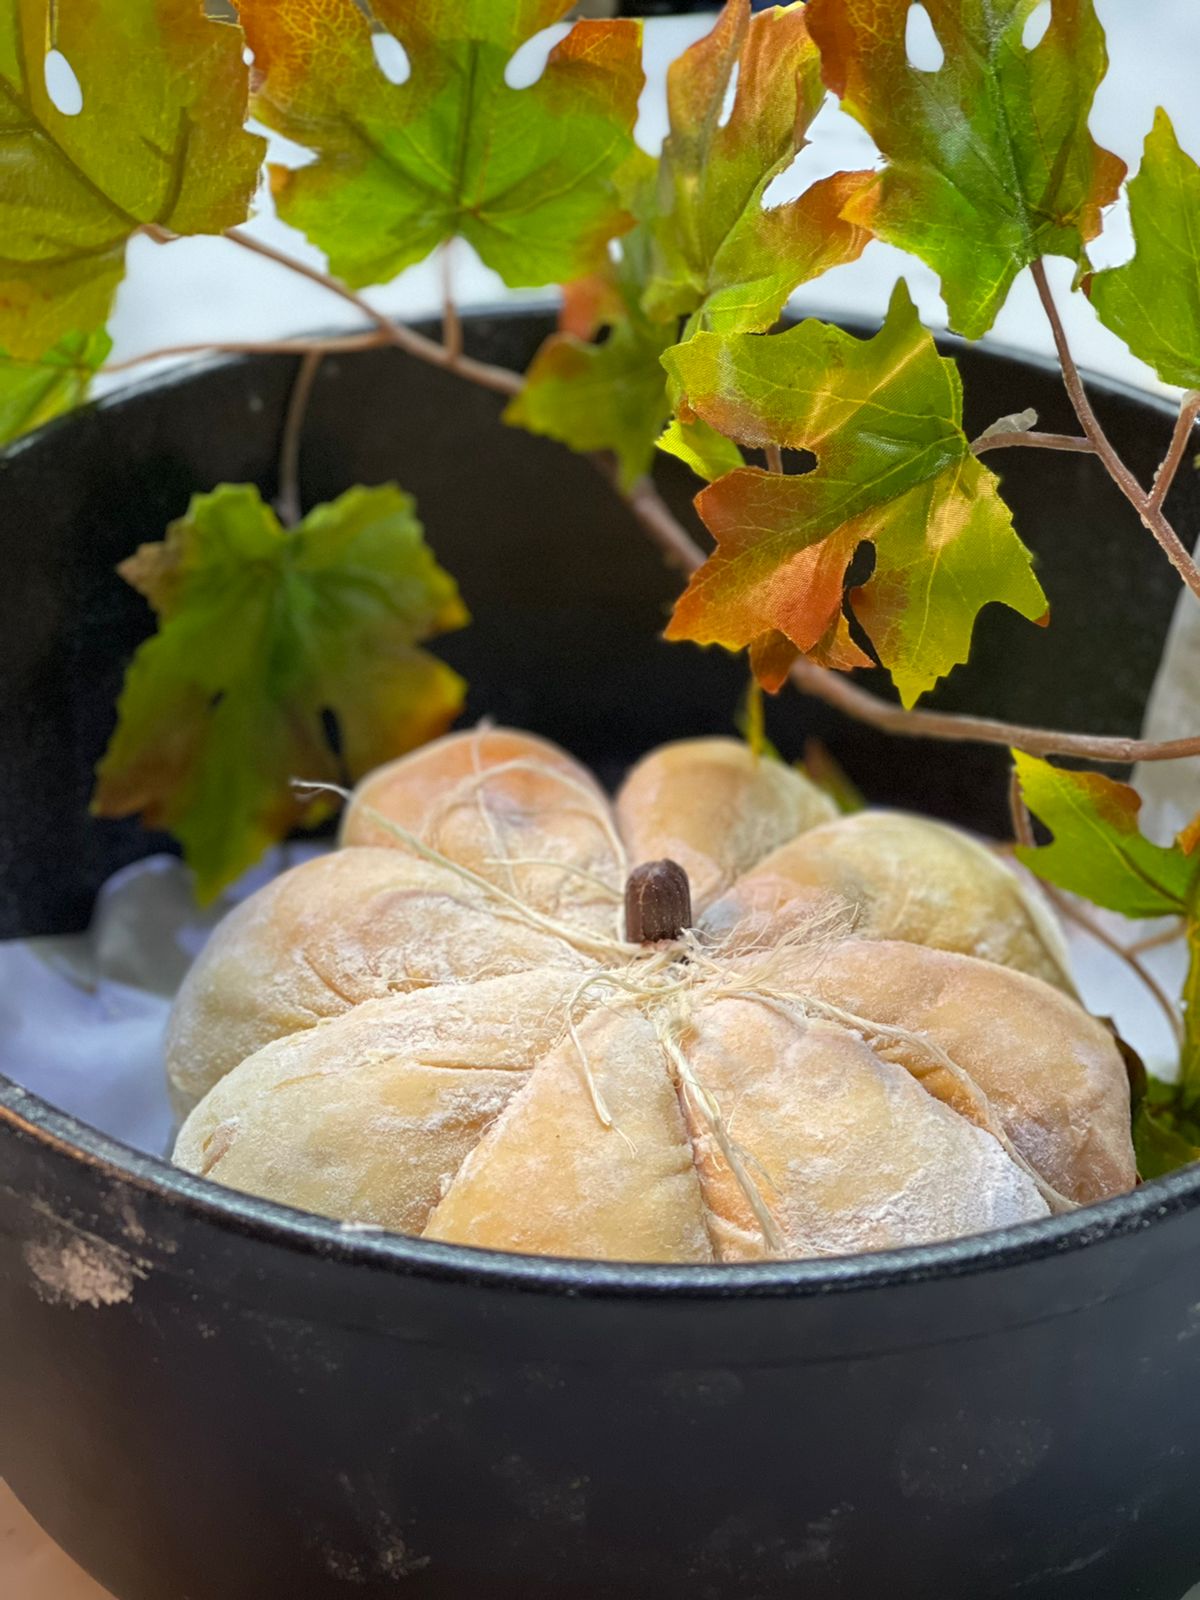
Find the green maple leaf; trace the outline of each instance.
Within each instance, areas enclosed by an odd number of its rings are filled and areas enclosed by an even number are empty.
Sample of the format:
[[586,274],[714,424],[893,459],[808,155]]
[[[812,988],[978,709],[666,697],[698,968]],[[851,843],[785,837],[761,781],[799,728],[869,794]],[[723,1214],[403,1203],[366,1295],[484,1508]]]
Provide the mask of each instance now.
[[1160,109],[1146,141],[1141,169],[1127,187],[1137,254],[1127,264],[1097,273],[1086,282],[1087,291],[1103,323],[1122,338],[1133,353],[1153,367],[1162,381],[1191,389],[1200,389],[1200,166],[1180,147],[1167,113]]
[[[669,130],[660,160],[652,269],[643,299],[652,317],[690,316],[698,327],[727,332],[767,329],[778,317],[791,292],[830,267],[857,258],[871,235],[866,229],[842,219],[843,208],[873,180],[869,172],[840,173],[817,182],[796,199],[770,208],[763,205],[767,188],[807,144],[806,132],[825,97],[819,56],[806,26],[806,5],[796,4],[750,15],[749,0],[729,0],[711,33],[673,62],[668,75]],[[738,74],[735,96],[727,120],[721,115],[735,69]]]
[[[627,490],[646,472],[671,409],[661,357],[676,342],[676,326],[651,321],[640,307],[640,288],[645,276],[650,240],[643,224],[622,240],[620,256],[601,274],[570,287],[564,304],[563,329],[544,343],[526,373],[523,387],[506,408],[503,420],[564,443],[578,452],[610,451],[616,456],[620,486]],[[592,339],[603,327],[610,335],[600,344]]]
[[[179,234],[217,232],[246,219],[266,144],[244,131],[248,82],[240,30],[204,17],[199,0],[75,0],[11,0],[0,16],[0,138],[4,153],[4,180],[0,190],[0,345],[19,356],[38,356],[71,331],[103,325],[124,270],[125,248],[131,235],[151,224]],[[50,40],[73,68],[82,92],[83,108],[76,116],[58,110],[47,91],[45,59]]]
[[66,335],[50,350],[38,356],[18,358],[0,350],[0,443],[42,425],[83,402],[92,378],[111,350],[111,341],[103,331],[88,334],[74,332]]
[[1135,1119],[1135,1141],[1142,1176],[1154,1176],[1200,1157],[1200,951],[1200,815],[1167,847],[1146,839],[1139,826],[1140,798],[1132,787],[1096,773],[1063,770],[1021,752],[1013,752],[1025,804],[1053,835],[1049,845],[1018,847],[1017,856],[1035,875],[1096,905],[1132,918],[1183,916],[1190,960],[1183,990],[1184,1033],[1179,1081],[1171,1085],[1151,1079],[1148,1094]]
[[826,82],[849,112],[871,133],[888,162],[871,189],[852,200],[845,213],[893,244],[917,254],[939,274],[953,328],[974,339],[990,328],[1019,270],[1047,254],[1078,259],[1100,227],[1102,208],[1115,199],[1126,170],[1123,161],[1097,145],[1088,131],[1088,112],[1108,64],[1104,35],[1090,0],[1053,0],[1050,25],[1033,50],[1025,47],[1022,34],[1039,0],[926,0],[926,9],[945,55],[938,71],[918,70],[906,57],[907,0],[809,0],[809,28],[821,51]]
[[[165,542],[144,546],[120,570],[156,609],[160,629],[135,654],[119,701],[117,727],[98,769],[93,811],[102,817],[140,813],[147,825],[168,828],[183,845],[203,899],[210,899],[296,824],[317,820],[328,804],[297,799],[291,780],[350,780],[445,730],[461,708],[465,685],[446,665],[417,647],[420,641],[468,620],[455,586],[427,548],[410,498],[392,485],[352,489],[334,502],[314,508],[295,529],[285,530],[253,486],[225,486],[193,498],[188,514],[170,526]],[[336,719],[340,749],[332,748],[328,717]]]
[[401,85],[387,80],[373,52],[371,24],[353,0],[238,0],[259,79],[254,110],[264,122],[317,153],[316,162],[298,170],[272,169],[273,187],[281,215],[327,253],[333,271],[354,287],[388,281],[444,241],[461,234],[510,287],[566,281],[601,264],[610,238],[629,224],[617,197],[616,174],[633,155],[632,128],[641,87],[640,24],[630,21],[582,21],[553,49],[541,79],[526,89],[509,88],[504,72],[520,45],[568,11],[571,0],[374,0],[371,12],[405,47],[412,75]]
[[[806,131],[824,96],[818,54],[805,29],[803,4],[768,10],[751,18],[748,0],[729,0],[714,29],[673,63],[669,75],[670,128],[659,164],[643,158],[626,169],[627,204],[639,225],[620,241],[618,258],[595,281],[570,286],[563,330],[547,341],[528,370],[523,392],[509,407],[505,418],[581,451],[610,450],[617,456],[623,488],[629,488],[652,464],[655,446],[674,408],[660,358],[678,340],[680,319],[691,318],[687,327],[748,331],[770,327],[795,287],[860,254],[869,236],[864,229],[841,220],[842,207],[872,176],[866,173],[839,174],[815,184],[796,200],[766,209],[764,192],[806,144]],[[663,446],[707,472],[731,452],[696,427],[689,436],[670,433]],[[727,121],[721,111],[736,70],[738,89]],[[601,328],[609,335],[602,345],[590,341]],[[575,314],[580,302],[590,305],[590,316]]]
[[1017,847],[1018,858],[1040,877],[1099,906],[1132,918],[1185,914],[1200,877],[1200,854],[1189,853],[1180,843],[1164,848],[1145,838],[1139,827],[1140,797],[1132,787],[1097,773],[1065,770],[1018,751],[1013,754],[1026,806],[1054,835],[1050,845]]
[[865,659],[848,638],[842,609],[846,570],[860,543],[869,539],[877,550],[874,575],[852,595],[854,611],[909,706],[968,653],[975,616],[984,605],[998,600],[1036,622],[1045,618],[1046,600],[991,474],[972,453],[961,426],[961,383],[953,361],[939,356],[901,281],[881,332],[864,341],[814,319],[771,337],[703,333],[670,352],[665,361],[691,409],[722,433],[746,445],[804,448],[817,454],[815,471],[784,476],[745,467],[702,490],[696,503],[718,547],[689,583],[667,630],[669,637],[750,649],[761,682],[777,688],[797,651],[830,665],[848,666]]
[[658,449],[682,461],[699,477],[710,483],[744,465],[744,459],[737,445],[699,418],[674,418],[657,441]]

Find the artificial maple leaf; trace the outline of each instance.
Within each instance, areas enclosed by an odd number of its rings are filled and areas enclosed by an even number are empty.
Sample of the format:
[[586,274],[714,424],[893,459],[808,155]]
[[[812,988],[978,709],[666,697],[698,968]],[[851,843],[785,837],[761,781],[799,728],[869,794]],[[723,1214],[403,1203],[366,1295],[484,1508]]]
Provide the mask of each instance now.
[[[817,183],[792,202],[765,209],[764,192],[806,144],[805,133],[824,96],[817,52],[805,29],[803,4],[764,11],[751,19],[749,0],[729,0],[714,29],[673,63],[669,76],[670,129],[658,165],[643,157],[625,170],[625,202],[639,225],[619,241],[616,263],[567,289],[560,331],[545,343],[527,372],[523,392],[508,408],[505,419],[556,439],[579,451],[609,449],[617,455],[621,482],[627,488],[648,469],[673,406],[660,358],[677,341],[680,318],[691,318],[688,327],[748,331],[770,327],[796,286],[860,254],[870,234],[839,216],[849,197],[872,178],[870,173],[840,174]],[[692,439],[670,435],[663,446],[707,473],[725,451],[697,428]],[[739,86],[726,121],[721,110],[736,70]],[[589,342],[601,328],[609,334],[603,345]]]
[[[141,813],[147,825],[168,828],[181,843],[207,901],[297,824],[318,820],[328,803],[297,798],[291,780],[351,780],[445,730],[461,708],[465,687],[458,675],[416,645],[433,634],[461,626],[468,619],[454,584],[426,547],[410,498],[392,485],[352,489],[334,502],[314,508],[295,529],[285,530],[254,487],[226,485],[193,499],[187,515],[170,526],[165,542],[144,546],[121,569],[158,613],[159,630],[134,656],[118,706],[118,725],[99,768],[93,810],[102,817]],[[336,719],[338,750],[332,744],[328,718]]]
[[682,419],[677,417],[672,420],[657,441],[657,449],[684,462],[699,477],[710,483],[745,464],[744,459],[737,445],[699,418]]
[[37,356],[19,357],[0,351],[0,444],[40,426],[83,402],[92,378],[111,350],[111,341],[102,330],[88,334],[74,332],[66,335],[51,349]]
[[1131,918],[1183,917],[1189,958],[1182,996],[1184,1023],[1179,1079],[1171,1084],[1151,1077],[1145,1101],[1136,1112],[1134,1131],[1141,1176],[1152,1177],[1200,1158],[1200,856],[1195,853],[1196,821],[1183,831],[1171,846],[1161,846],[1146,838],[1139,827],[1140,797],[1132,787],[1096,773],[1061,769],[1021,752],[1013,752],[1024,803],[1053,835],[1049,845],[1017,847],[1018,859],[1039,877],[1096,905]]
[[[217,232],[246,219],[266,144],[244,130],[249,84],[240,29],[205,17],[199,0],[70,0],[11,0],[0,16],[0,136],[4,150],[4,180],[0,188],[0,345],[19,356],[38,356],[70,331],[103,325],[123,272],[127,240],[147,224],[181,234]],[[84,102],[78,115],[56,107],[45,84],[48,41],[59,50],[76,73]]]
[[[668,72],[669,129],[660,161],[654,261],[643,304],[652,317],[696,316],[696,326],[725,332],[762,330],[774,323],[793,290],[831,267],[857,258],[871,236],[867,228],[843,219],[844,208],[874,178],[870,172],[839,173],[815,183],[796,200],[765,208],[764,193],[808,142],[805,135],[825,96],[819,57],[806,26],[806,5],[776,7],[751,17],[749,0],[729,0],[711,33],[678,57]],[[735,96],[727,120],[721,116],[735,69],[738,75]]]
[[1122,160],[1097,145],[1088,131],[1088,112],[1108,64],[1104,35],[1090,0],[1053,0],[1049,26],[1031,50],[1022,37],[1039,0],[926,0],[926,9],[945,56],[940,69],[926,70],[911,65],[905,48],[909,0],[809,0],[808,27],[821,52],[825,81],[874,139],[888,161],[871,188],[851,199],[843,214],[920,257],[939,274],[953,328],[974,339],[989,329],[1020,269],[1048,253],[1080,260],[1084,244],[1099,232],[1102,208],[1115,199],[1126,170]]
[[1144,836],[1139,827],[1140,797],[1132,787],[1097,773],[1057,768],[1044,761],[1018,751],[1013,756],[1025,805],[1053,834],[1053,842],[1042,846],[1018,846],[1018,858],[1040,877],[1099,906],[1132,918],[1184,915],[1200,881],[1200,858],[1190,854],[1181,841],[1170,847],[1155,844]]
[[1142,165],[1127,187],[1136,251],[1129,263],[1091,275],[1084,285],[1102,321],[1167,383],[1200,390],[1200,166],[1180,147],[1167,113],[1160,108],[1145,143]]
[[258,117],[316,153],[315,163],[297,170],[271,169],[279,213],[327,253],[333,271],[354,287],[388,281],[454,235],[464,236],[510,287],[558,282],[584,274],[603,262],[608,240],[630,223],[617,200],[616,175],[633,154],[632,129],[642,82],[639,22],[581,21],[552,51],[541,79],[527,89],[512,89],[504,71],[520,45],[564,15],[572,0],[373,0],[372,15],[405,47],[411,76],[401,85],[386,78],[373,51],[371,23],[354,0],[237,0],[255,60]]
[[[991,473],[973,454],[961,426],[962,385],[953,361],[939,356],[901,281],[881,332],[866,341],[814,319],[772,336],[699,334],[664,358],[689,407],[721,432],[746,445],[804,448],[818,456],[814,471],[787,476],[744,467],[702,490],[696,503],[718,546],[677,603],[667,637],[757,649],[756,670],[769,689],[782,683],[789,653],[778,641],[828,666],[847,667],[867,660],[851,639],[842,608],[846,571],[861,541],[870,540],[877,551],[874,574],[852,597],[855,613],[909,706],[954,665],[967,659],[975,616],[986,603],[1001,601],[1031,620],[1044,620],[1047,603]],[[760,642],[774,631],[770,649]]]
[[[620,486],[627,490],[646,472],[671,409],[661,357],[676,341],[676,325],[652,322],[640,307],[639,292],[650,242],[645,227],[640,225],[622,241],[621,255],[603,272],[573,285],[564,301],[561,331],[544,342],[527,370],[523,386],[504,411],[504,421],[558,440],[578,452],[611,451],[616,456]],[[592,340],[602,327],[610,334],[601,344]]]

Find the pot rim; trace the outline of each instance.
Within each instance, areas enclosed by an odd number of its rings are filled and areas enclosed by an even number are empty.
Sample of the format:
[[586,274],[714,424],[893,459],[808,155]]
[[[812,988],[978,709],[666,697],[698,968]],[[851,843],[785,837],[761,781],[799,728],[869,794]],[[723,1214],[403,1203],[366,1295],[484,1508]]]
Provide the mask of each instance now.
[[[31,1140],[55,1160],[90,1168],[101,1182],[131,1188],[175,1212],[227,1232],[246,1235],[302,1255],[326,1257],[425,1278],[581,1298],[654,1298],[805,1297],[976,1274],[1060,1255],[1132,1234],[1200,1207],[1200,1164],[1150,1181],[1127,1193],[1062,1215],[932,1244],[843,1256],[729,1265],[625,1263],[510,1253],[355,1227],[227,1188],[174,1167],[167,1159],[136,1150],[0,1075],[0,1137]],[[112,411],[153,391],[187,382],[215,364],[297,359],[289,354],[217,353],[183,361],[98,397],[86,410]],[[1172,417],[1175,409],[1166,398],[1119,379],[1085,374],[1092,387]],[[463,322],[544,314],[552,303],[533,301],[471,308]],[[11,460],[80,420],[73,411],[0,451],[0,460]],[[1057,369],[1053,359],[989,340],[985,351],[1044,371]],[[855,334],[873,332],[877,324],[857,316],[823,312]],[[938,345],[962,349],[968,343],[952,334],[937,333]],[[431,319],[402,319],[418,326]]]

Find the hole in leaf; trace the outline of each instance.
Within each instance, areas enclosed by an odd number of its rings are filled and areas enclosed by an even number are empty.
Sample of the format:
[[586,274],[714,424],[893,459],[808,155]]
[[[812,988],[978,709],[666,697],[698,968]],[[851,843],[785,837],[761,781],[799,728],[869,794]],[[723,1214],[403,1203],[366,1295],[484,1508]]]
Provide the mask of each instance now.
[[717,124],[722,127],[727,125],[731,117],[736,100],[741,65],[740,60],[735,62],[726,88]]
[[921,72],[938,72],[944,63],[945,54],[928,12],[923,4],[915,3],[909,7],[906,20],[905,43],[907,59],[912,67]]
[[519,90],[530,87],[540,79],[545,70],[550,51],[570,31],[569,24],[560,23],[541,30],[519,47],[508,63],[505,70],[505,82],[510,88]]
[[406,51],[402,43],[393,34],[377,31],[372,34],[372,46],[377,63],[382,73],[388,81],[396,85],[403,85],[411,75],[411,65]]
[[59,50],[53,49],[45,56],[44,73],[46,90],[51,102],[62,115],[74,117],[80,114],[83,108],[83,98],[82,89],[75,71]]
[[255,59],[254,50],[247,44],[243,47],[242,56],[243,62],[248,66],[253,66]]
[[1050,24],[1052,13],[1051,0],[1042,0],[1027,18],[1022,34],[1022,44],[1028,50],[1034,50],[1044,37]]

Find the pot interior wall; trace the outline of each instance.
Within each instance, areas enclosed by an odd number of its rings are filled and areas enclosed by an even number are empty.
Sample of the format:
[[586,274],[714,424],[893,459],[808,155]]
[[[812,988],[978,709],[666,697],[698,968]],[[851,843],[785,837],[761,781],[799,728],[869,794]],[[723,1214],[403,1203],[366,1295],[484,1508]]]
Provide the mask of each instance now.
[[[320,371],[304,437],[302,482],[306,504],[334,496],[353,483],[396,480],[415,495],[433,548],[459,581],[475,622],[437,647],[472,683],[469,713],[532,728],[560,741],[611,781],[643,750],[664,739],[729,730],[747,679],[742,661],[659,638],[680,578],[665,567],[624,505],[589,464],[555,445],[499,423],[500,398],[390,350],[327,359]],[[6,569],[0,593],[0,653],[5,689],[0,711],[0,937],[76,929],[86,923],[98,884],[120,865],[166,843],[131,823],[98,822],[86,814],[93,767],[109,735],[123,667],[152,624],[147,605],[115,576],[114,565],[185,510],[190,494],[224,481],[252,481],[273,494],[281,421],[296,363],[263,357],[209,364],[119,395],[49,429],[0,458]],[[998,606],[981,615],[970,665],[958,669],[926,704],[1024,722],[1135,734],[1179,588],[1175,575],[1092,458],[1010,450],[992,458],[1053,605],[1053,626],[1038,629]],[[769,709],[770,734],[789,758],[819,736],[872,801],[915,808],[1000,834],[1006,827],[1006,756],[1002,750],[892,739],[786,690]],[[1031,405],[1045,428],[1075,431],[1056,373],[969,346],[961,350],[968,432]],[[1097,387],[1097,408],[1114,441],[1144,478],[1162,454],[1171,426],[1161,406],[1122,391]],[[471,353],[523,367],[550,325],[545,315],[522,313],[468,319]],[[664,461],[660,481],[675,510],[690,520],[694,479]],[[1196,474],[1183,473],[1177,492],[1185,525],[1200,515]]]

